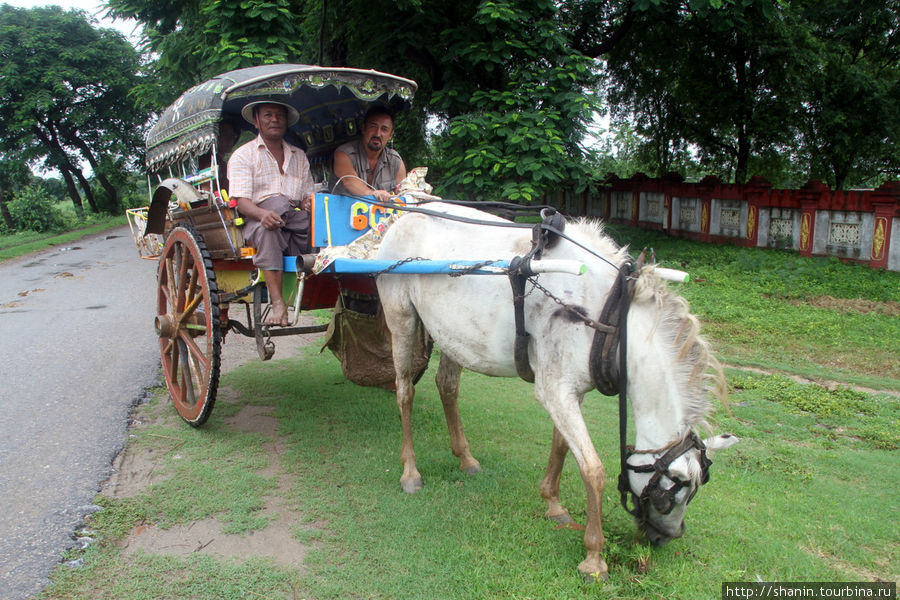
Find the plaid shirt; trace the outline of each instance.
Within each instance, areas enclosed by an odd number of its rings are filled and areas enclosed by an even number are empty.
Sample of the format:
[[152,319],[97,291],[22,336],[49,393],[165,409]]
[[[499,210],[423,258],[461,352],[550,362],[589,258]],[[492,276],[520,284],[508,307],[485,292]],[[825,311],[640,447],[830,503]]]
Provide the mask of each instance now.
[[229,185],[229,195],[234,198],[242,197],[250,199],[256,204],[273,195],[285,195],[298,205],[302,198],[314,191],[314,183],[310,173],[308,160],[304,152],[299,148],[282,141],[285,159],[284,164],[284,173],[282,174],[274,157],[267,149],[262,139],[259,135],[255,140],[251,140],[234,151],[229,160],[227,169]]

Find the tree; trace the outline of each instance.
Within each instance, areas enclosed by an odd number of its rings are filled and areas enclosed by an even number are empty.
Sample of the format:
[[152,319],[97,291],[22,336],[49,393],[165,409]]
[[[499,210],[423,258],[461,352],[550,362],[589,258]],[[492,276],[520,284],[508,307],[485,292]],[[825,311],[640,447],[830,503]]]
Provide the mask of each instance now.
[[803,83],[805,94],[803,129],[804,161],[811,175],[825,180],[839,190],[849,181],[877,185],[886,176],[897,177],[900,172],[900,152],[896,143],[900,137],[900,47],[900,2],[893,0],[859,0],[852,3],[836,2],[807,2],[803,8],[804,17],[810,25],[810,34],[805,40],[815,61],[806,65]]
[[10,159],[9,157],[0,154],[0,218],[2,218],[2,223],[0,223],[0,231],[4,230],[13,231],[16,227],[9,209],[8,204],[13,199],[11,190],[23,188],[29,182],[31,174],[26,165],[22,162]]
[[[867,120],[894,110],[890,94],[896,92],[896,0],[888,0],[886,11],[895,11],[893,24],[881,14],[877,24],[883,73],[867,70],[867,81],[879,81],[879,111],[863,102],[838,104],[837,87],[810,75],[828,65],[814,40],[847,42],[853,36],[824,35],[832,30],[827,15],[813,20],[807,13],[826,5],[843,19],[863,17],[862,33],[880,0],[861,0],[869,11],[843,0],[610,0],[290,0],[107,0],[113,15],[143,21],[148,49],[159,55],[158,68],[166,85],[141,91],[149,105],[164,107],[187,87],[223,70],[267,62],[296,62],[372,68],[409,77],[420,84],[413,112],[399,120],[396,140],[409,164],[431,164],[444,192],[483,198],[534,199],[553,187],[591,184],[590,153],[583,147],[585,129],[600,107],[598,73],[606,76],[614,118],[627,122],[641,141],[630,155],[631,164],[651,164],[659,174],[696,165],[727,180],[745,181],[751,174],[762,174],[777,182],[797,177],[791,163],[822,164],[833,128],[822,124]],[[884,128],[874,137],[885,151],[863,144],[854,163],[896,172],[897,152]],[[827,165],[852,154],[836,144]]]
[[0,152],[20,157],[21,161],[59,170],[77,210],[81,208],[80,186],[93,212],[100,210],[80,165],[88,162],[106,195],[109,208],[117,207],[118,192],[100,166],[109,157],[120,157],[132,160],[138,156],[144,116],[135,110],[128,94],[141,79],[139,53],[118,33],[109,29],[95,29],[81,11],[64,11],[58,7],[22,9],[3,4],[0,8],[0,117],[6,128],[0,131]]
[[647,13],[632,26],[632,35],[609,54],[610,102],[619,117],[633,119],[638,131],[654,149],[660,174],[670,170],[672,163],[692,146],[710,171],[738,182],[747,181],[753,157],[774,147],[788,146],[796,137],[796,122],[800,100],[797,93],[799,73],[792,40],[795,24],[789,11],[776,0],[747,0],[724,10],[693,8],[692,3],[675,3],[653,14]]
[[[298,0],[289,4],[275,0],[216,0],[152,2],[145,0],[107,0],[114,15],[143,21],[149,49],[160,54],[159,68],[168,70],[167,81],[179,79],[183,89],[220,70],[264,62],[290,61],[373,68],[413,78],[420,84],[415,110],[399,121],[397,139],[410,166],[428,157],[435,175],[444,185],[443,190],[492,198],[533,199],[549,188],[576,182],[586,186],[589,178],[579,141],[596,107],[592,92],[595,77],[590,60],[570,47],[570,38],[559,26],[561,7],[552,0],[464,0],[450,3],[439,0],[413,0],[357,2],[334,0]],[[193,49],[191,56],[197,66],[190,68],[178,60],[188,52],[173,53],[168,38]],[[241,43],[210,43],[209,35]],[[222,16],[214,26],[207,23],[214,13]],[[423,143],[432,136],[430,149]]]
[[142,24],[145,49],[157,58],[153,66],[153,72],[147,83],[136,88],[136,97],[145,109],[162,110],[188,88],[226,71],[263,64],[287,63],[296,62],[301,52],[301,33],[299,27],[303,14],[297,3],[289,0],[106,0],[110,16],[135,19]]
[[743,0],[715,9],[688,1],[663,3],[633,18],[629,36],[607,55],[610,106],[618,120],[627,120],[643,140],[642,155],[653,158],[656,172],[662,175],[688,148],[694,152],[706,171],[728,180],[745,181],[750,174],[760,174],[775,182],[793,183],[816,176],[841,189],[850,178],[855,184],[878,182],[877,178],[900,173],[896,142],[898,131],[898,39],[900,2],[877,0],[814,0],[788,3],[777,0]]

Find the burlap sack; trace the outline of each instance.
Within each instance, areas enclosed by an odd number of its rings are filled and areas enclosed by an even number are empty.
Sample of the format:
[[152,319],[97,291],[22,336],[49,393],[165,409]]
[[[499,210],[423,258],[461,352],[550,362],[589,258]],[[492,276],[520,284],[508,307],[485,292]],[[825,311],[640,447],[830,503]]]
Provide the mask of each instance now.
[[[337,301],[332,319],[327,330],[325,344],[340,361],[345,377],[357,385],[379,387],[394,391],[396,374],[392,357],[390,332],[386,325],[380,302],[377,296],[343,291]],[[415,382],[419,379],[428,366],[432,344],[423,327],[417,332],[414,359]]]

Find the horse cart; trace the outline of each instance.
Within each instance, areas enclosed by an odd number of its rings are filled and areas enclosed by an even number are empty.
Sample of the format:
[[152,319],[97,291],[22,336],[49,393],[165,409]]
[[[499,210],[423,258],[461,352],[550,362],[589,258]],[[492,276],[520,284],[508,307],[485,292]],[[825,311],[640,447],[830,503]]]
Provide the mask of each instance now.
[[291,324],[285,327],[266,326],[267,283],[251,261],[254,251],[241,236],[243,220],[228,192],[222,141],[229,136],[241,137],[238,145],[257,132],[241,118],[241,109],[251,101],[270,100],[289,104],[298,110],[301,119],[289,129],[284,139],[306,151],[317,192],[312,215],[312,245],[326,247],[343,246],[380,223],[393,209],[367,205],[364,198],[332,196],[331,156],[335,148],[359,134],[367,108],[380,105],[395,113],[408,109],[417,85],[411,80],[370,70],[293,65],[267,65],[230,71],[185,91],[164,113],[147,135],[146,146],[151,201],[148,207],[127,211],[136,245],[143,257],[159,259],[156,324],[166,385],[179,415],[189,424],[200,427],[209,417],[216,397],[222,341],[228,333],[254,337],[261,360],[273,357],[275,337],[324,332],[328,325],[299,325],[301,311],[335,307],[339,294],[350,291],[368,297],[375,293],[373,278],[361,273],[310,275],[316,254],[284,257],[283,297],[293,309]]
[[[549,463],[541,488],[550,519],[571,522],[558,497],[563,458],[572,451],[587,491],[586,557],[578,569],[591,577],[605,577],[601,507],[605,475],[580,410],[586,393],[593,389],[619,398],[621,502],[650,541],[658,544],[683,535],[685,507],[708,477],[707,448],[735,443],[733,435],[703,440],[697,434],[710,410],[710,382],[721,381],[721,373],[684,301],[666,289],[665,279],[683,281],[685,274],[635,260],[604,233],[602,224],[590,220],[566,221],[550,209],[541,212],[545,220],[532,226],[435,198],[415,168],[392,202],[332,194],[331,158],[335,147],[359,135],[367,109],[380,105],[395,113],[408,108],[416,88],[414,81],[376,71],[296,65],[269,65],[227,72],[187,91],[165,112],[146,137],[151,197],[149,207],[128,212],[140,254],[159,259],[155,325],[167,388],[180,417],[196,428],[208,419],[216,397],[222,340],[228,333],[254,337],[260,358],[272,358],[276,336],[339,331],[338,317],[355,301],[354,312],[383,321],[387,349],[356,362],[383,368],[374,384],[396,390],[403,432],[401,488],[412,493],[423,487],[412,447],[410,418],[414,383],[427,366],[432,341],[442,349],[437,380],[454,452],[467,474],[481,469],[470,453],[457,410],[460,371],[464,368],[490,375],[518,377],[535,382],[535,397],[549,412],[554,426]],[[260,99],[290,104],[301,115],[285,137],[306,152],[317,188],[310,206],[312,254],[284,257],[283,298],[294,309],[288,326],[266,326],[267,289],[264,277],[252,264],[253,249],[242,239],[242,218],[228,193],[222,157],[223,126],[237,122],[246,134],[254,130],[239,118],[243,107]],[[330,325],[300,324],[301,311],[334,308]],[[626,392],[632,403],[637,449],[626,447]],[[463,284],[452,275],[496,275],[467,278]]]
[[[155,324],[166,385],[178,414],[190,425],[200,426],[208,419],[216,398],[222,342],[227,334],[254,337],[260,359],[269,360],[275,352],[274,337],[326,332],[329,324],[299,324],[302,311],[332,309],[370,321],[378,308],[374,274],[389,267],[392,272],[489,272],[472,268],[472,261],[426,261],[411,265],[389,265],[371,260],[348,258],[348,246],[379,235],[392,215],[426,196],[424,178],[408,177],[418,186],[386,205],[371,197],[343,196],[329,193],[335,182],[331,167],[333,149],[359,135],[367,110],[378,105],[396,114],[409,108],[417,85],[409,79],[369,70],[286,64],[252,67],[224,73],[186,91],[163,114],[147,135],[146,148],[151,203],[145,208],[127,210],[134,240],[142,257],[159,260]],[[244,242],[242,230],[243,219],[228,191],[222,142],[240,128],[235,147],[257,133],[241,116],[242,107],[264,99],[290,104],[299,112],[300,120],[289,128],[285,140],[305,150],[317,191],[311,204],[311,255],[285,256],[282,295],[292,309],[291,325],[284,327],[266,325],[268,292],[266,281],[251,261],[255,250]],[[371,385],[393,386],[389,346],[381,343],[381,356],[368,356],[370,365],[356,365],[360,379],[379,371]],[[417,359],[421,372],[426,367],[431,346],[424,340]],[[341,356],[346,375],[351,368]],[[338,354],[340,339],[332,347]]]

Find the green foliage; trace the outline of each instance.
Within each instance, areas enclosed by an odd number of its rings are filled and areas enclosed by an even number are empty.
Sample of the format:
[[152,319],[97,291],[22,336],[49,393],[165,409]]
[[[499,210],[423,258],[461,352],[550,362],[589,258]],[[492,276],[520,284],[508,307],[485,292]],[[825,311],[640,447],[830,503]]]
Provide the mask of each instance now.
[[[86,188],[81,164],[87,162],[92,166],[109,204],[116,204],[116,191],[107,178],[100,162],[117,161],[120,169],[134,168],[141,141],[141,130],[147,115],[137,112],[128,94],[142,78],[138,52],[117,32],[107,29],[95,29],[82,11],[64,11],[57,6],[23,9],[1,4],[0,10],[0,118],[5,126],[0,131],[0,155],[14,156],[17,163],[58,170]],[[71,192],[73,203],[82,204],[77,192]],[[100,209],[92,204],[92,212]]]
[[135,87],[134,94],[144,109],[162,110],[186,89],[220,73],[239,68],[267,64],[297,62],[302,50],[302,34],[300,28],[305,13],[289,0],[168,0],[163,2],[139,0],[108,0],[106,4],[113,15],[124,18],[133,18],[144,24],[143,37],[147,50],[156,56],[153,79]]
[[639,22],[639,29],[609,54],[610,104],[618,121],[632,121],[642,140],[642,154],[656,165],[650,174],[662,175],[684,160],[691,150],[697,153],[706,173],[741,182],[748,179],[751,156],[788,145],[795,135],[792,126],[795,108],[799,103],[796,92],[799,69],[791,67],[795,49],[790,37],[796,24],[791,21],[792,13],[775,0],[754,0],[735,4],[723,10],[710,7],[693,11],[681,11],[674,7],[646,13]]
[[[113,14],[142,21],[147,48],[158,58],[152,68],[157,81],[137,85],[134,94],[145,108],[162,109],[187,88],[219,72],[260,63],[297,62],[379,69],[412,78],[420,84],[415,108],[398,121],[395,141],[408,166],[428,165],[439,193],[475,198],[531,201],[562,187],[580,189],[609,170],[626,177],[639,170],[653,176],[676,170],[693,179],[710,174],[740,182],[757,173],[779,186],[796,185],[816,177],[837,186],[869,184],[900,176],[897,142],[898,61],[896,47],[898,0],[787,2],[780,0],[600,1],[498,0],[378,0],[350,5],[322,0],[107,0]],[[584,150],[586,126],[597,116],[603,91],[607,96],[614,127],[621,135],[596,158]]]
[[900,65],[895,36],[900,8],[896,0],[847,3],[840,0],[788,3],[777,0],[746,0],[739,2],[690,2],[686,10],[682,3],[640,3],[628,35],[607,54],[608,95],[614,127],[635,130],[640,141],[623,160],[637,156],[644,171],[654,176],[679,169],[689,155],[699,160],[703,173],[716,175],[726,181],[745,182],[750,175],[762,175],[778,185],[798,185],[812,178],[825,180],[834,188],[875,184],[900,176],[897,103],[891,101],[900,91]]
[[484,73],[484,77],[454,79],[434,95],[433,106],[449,118],[449,125],[436,140],[442,161],[437,164],[443,193],[464,193],[479,199],[503,199],[528,203],[537,199],[546,191],[572,185],[580,191],[590,184],[591,176],[579,146],[587,125],[599,106],[591,88],[595,81],[589,60],[571,51],[565,38],[554,24],[557,17],[553,3],[537,0],[533,2],[483,2],[477,8],[473,21],[446,34],[449,44],[448,61],[465,65],[468,72]]
[[900,107],[892,100],[900,95],[900,51],[895,37],[900,21],[900,3],[895,1],[863,0],[849,7],[839,3],[810,3],[801,10],[810,33],[803,39],[804,78],[800,81],[805,97],[802,137],[804,142],[803,165],[812,178],[822,179],[837,188],[846,188],[847,184],[876,186],[887,177],[896,177],[900,169]]
[[66,225],[61,215],[56,209],[53,200],[38,186],[29,186],[18,193],[13,201],[8,203],[9,210],[18,229],[28,230],[40,233],[61,231]]

